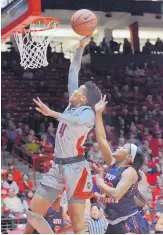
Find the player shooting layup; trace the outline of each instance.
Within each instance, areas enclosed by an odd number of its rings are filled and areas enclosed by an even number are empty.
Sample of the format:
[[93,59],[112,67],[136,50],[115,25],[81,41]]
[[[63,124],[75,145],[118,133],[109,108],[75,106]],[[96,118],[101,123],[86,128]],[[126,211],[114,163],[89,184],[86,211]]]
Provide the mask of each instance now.
[[69,96],[69,104],[63,114],[51,110],[39,99],[34,101],[38,107],[35,109],[44,115],[56,118],[59,122],[56,138],[55,147],[55,163],[46,175],[44,175],[41,184],[31,202],[27,217],[28,222],[24,233],[29,234],[34,227],[39,233],[46,234],[52,234],[54,233],[47,222],[45,221],[44,216],[50,206],[56,199],[59,194],[66,188],[69,203],[68,208],[73,228],[73,232],[78,234],[85,233],[84,222],[84,216],[85,202],[86,198],[90,198],[92,194],[92,178],[88,163],[83,156],[84,152],[82,146],[87,137],[88,132],[92,129],[95,123],[95,114],[91,107],[98,103],[101,97],[101,92],[97,86],[93,82],[88,82],[78,88],[78,74],[80,69],[83,50],[88,41],[89,37],[84,37],[80,42],[80,48],[77,49],[69,70],[68,86]]

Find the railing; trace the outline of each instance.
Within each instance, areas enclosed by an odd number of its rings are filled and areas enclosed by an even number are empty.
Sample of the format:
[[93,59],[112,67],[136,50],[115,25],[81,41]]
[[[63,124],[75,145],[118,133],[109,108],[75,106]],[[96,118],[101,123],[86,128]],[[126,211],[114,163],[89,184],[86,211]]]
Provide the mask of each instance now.
[[[18,231],[18,227],[21,227],[20,224],[26,224],[27,221],[26,218],[22,218],[18,219],[8,218],[4,216],[2,216],[1,221],[1,233],[4,234],[11,233],[9,232],[17,229]],[[15,233],[16,235],[16,232]]]
[[[27,221],[26,218],[18,218],[20,219],[16,218],[15,219],[4,217],[6,216],[2,216],[1,221],[1,233],[5,233],[22,234],[22,232],[24,228],[24,223],[25,225]],[[158,211],[152,210],[150,210],[150,212],[152,219],[152,224],[150,226],[150,233],[153,234],[155,230],[156,219],[153,218],[155,217],[154,214]]]
[[52,160],[54,159],[54,155],[52,154],[33,154],[28,152],[20,147],[19,147],[16,145],[15,144],[12,151],[14,166],[15,164],[15,158],[17,158],[25,163],[30,167],[33,169],[33,179],[35,187],[36,185],[36,170],[40,170],[40,164],[48,160]]

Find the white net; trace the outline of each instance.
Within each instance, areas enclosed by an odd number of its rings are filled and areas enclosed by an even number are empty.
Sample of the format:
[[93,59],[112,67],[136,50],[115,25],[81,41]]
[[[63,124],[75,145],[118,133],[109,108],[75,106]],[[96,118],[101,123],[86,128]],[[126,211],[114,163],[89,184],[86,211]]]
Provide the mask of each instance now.
[[54,37],[53,35],[49,36],[44,36],[47,34],[41,35],[42,31],[53,30],[53,29],[58,27],[59,26],[59,22],[54,19],[48,20],[48,22],[46,18],[42,18],[36,22],[37,21],[35,21],[31,24],[29,29],[25,29],[20,33],[16,33],[14,36],[20,53],[20,57],[21,63],[20,61],[21,66],[25,69],[30,68],[30,69],[34,69],[47,66],[48,65],[47,56],[47,48],[49,44],[53,39]]

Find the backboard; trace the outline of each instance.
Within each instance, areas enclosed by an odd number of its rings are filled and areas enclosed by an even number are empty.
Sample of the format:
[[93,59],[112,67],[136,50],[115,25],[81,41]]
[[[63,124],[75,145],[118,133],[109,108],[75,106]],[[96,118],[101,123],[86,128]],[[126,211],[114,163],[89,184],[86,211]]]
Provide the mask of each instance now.
[[41,0],[13,0],[3,8],[1,10],[1,31],[2,39],[4,40],[8,38],[28,25],[35,19],[39,17],[41,14]]

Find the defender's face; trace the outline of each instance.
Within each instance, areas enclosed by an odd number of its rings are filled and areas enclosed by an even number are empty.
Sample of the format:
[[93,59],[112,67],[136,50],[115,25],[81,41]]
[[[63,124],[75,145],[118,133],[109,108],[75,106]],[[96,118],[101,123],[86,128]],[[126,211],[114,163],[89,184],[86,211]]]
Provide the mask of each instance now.
[[121,162],[122,161],[130,154],[130,150],[127,145],[122,147],[117,148],[115,152],[114,151],[113,156],[117,162]]
[[87,102],[87,99],[85,95],[86,91],[86,89],[85,85],[83,85],[79,87],[79,89],[74,91],[69,100],[70,102],[73,106],[77,106],[79,104],[83,104]]

